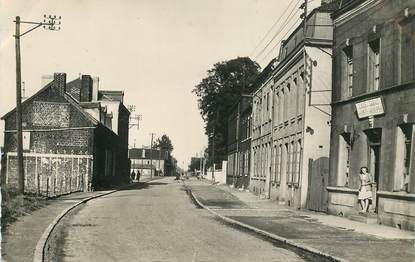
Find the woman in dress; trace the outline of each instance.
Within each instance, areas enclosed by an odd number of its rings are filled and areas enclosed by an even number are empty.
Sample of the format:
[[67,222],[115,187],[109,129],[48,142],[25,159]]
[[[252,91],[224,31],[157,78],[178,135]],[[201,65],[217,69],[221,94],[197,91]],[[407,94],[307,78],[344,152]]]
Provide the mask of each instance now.
[[360,172],[360,186],[359,190],[358,199],[359,201],[363,212],[368,212],[370,203],[371,200],[372,202],[372,187],[373,181],[371,176],[367,167],[361,167]]

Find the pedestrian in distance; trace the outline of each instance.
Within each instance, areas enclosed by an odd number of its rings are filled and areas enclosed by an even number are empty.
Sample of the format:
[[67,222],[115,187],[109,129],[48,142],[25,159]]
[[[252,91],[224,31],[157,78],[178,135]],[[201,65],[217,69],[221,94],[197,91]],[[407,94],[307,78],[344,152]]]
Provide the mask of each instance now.
[[137,172],[137,182],[139,182],[141,174],[139,170]]
[[130,182],[132,182],[135,178],[136,174],[135,174],[134,170],[133,170],[130,177]]
[[364,166],[360,168],[360,172],[359,176],[360,180],[360,184],[358,196],[358,199],[360,203],[361,209],[362,212],[367,213],[369,209],[370,204],[372,200],[372,184],[374,183],[371,175],[367,167]]

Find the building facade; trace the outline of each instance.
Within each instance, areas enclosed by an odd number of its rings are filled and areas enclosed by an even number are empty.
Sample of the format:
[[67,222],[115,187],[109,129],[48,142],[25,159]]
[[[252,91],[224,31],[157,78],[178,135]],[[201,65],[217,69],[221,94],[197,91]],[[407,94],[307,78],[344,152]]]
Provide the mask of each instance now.
[[254,84],[256,88],[252,96],[252,118],[251,153],[251,172],[249,188],[250,191],[263,197],[269,197],[269,188],[271,169],[272,125],[272,83],[267,79],[277,63],[273,59],[258,77]]
[[248,189],[250,180],[251,142],[251,118],[252,108],[251,104],[252,98],[244,95],[231,110],[228,119],[228,136],[227,155],[228,153],[227,162],[226,183],[235,187],[235,188]]
[[324,180],[328,175],[329,138],[330,133],[331,73],[332,21],[329,15],[334,11],[335,5],[324,5],[313,10],[307,17],[307,28],[305,32],[302,25],[296,28],[286,40],[281,44],[278,64],[274,70],[272,75],[267,81],[272,83],[273,96],[272,155],[272,173],[270,179],[269,197],[276,200],[281,204],[298,208],[307,208],[319,211],[325,211],[327,207],[326,202]]
[[168,151],[164,150],[145,148],[131,148],[129,151],[129,156],[131,163],[131,168],[130,173],[134,172],[136,175],[139,171],[141,175],[149,176],[153,175],[154,176],[167,176],[172,175],[168,173],[169,167],[168,168],[170,156]]
[[[22,103],[23,148],[24,152],[25,192],[44,194],[51,196],[76,191],[88,191],[114,184],[121,183],[128,181],[129,166],[128,157],[128,130],[129,112],[123,104],[123,92],[116,91],[118,97],[108,97],[98,100],[99,92],[97,78],[93,79],[87,74],[66,84],[66,73],[56,73],[51,81],[39,91]],[[6,157],[6,168],[3,173],[3,183],[10,187],[17,186],[16,166],[17,162],[16,114],[14,109],[2,117],[5,122],[4,148]],[[116,104],[110,108],[106,105],[107,101]]]
[[414,157],[415,89],[415,2],[410,0],[382,1],[368,0],[364,1],[351,1],[333,15],[335,27],[334,34],[335,41],[333,61],[334,67],[331,142],[329,192],[329,214],[354,215],[360,210],[357,199],[359,184],[359,171],[362,166],[367,166],[374,179],[373,197],[371,213],[377,218],[378,223],[414,230],[415,222],[415,174]]

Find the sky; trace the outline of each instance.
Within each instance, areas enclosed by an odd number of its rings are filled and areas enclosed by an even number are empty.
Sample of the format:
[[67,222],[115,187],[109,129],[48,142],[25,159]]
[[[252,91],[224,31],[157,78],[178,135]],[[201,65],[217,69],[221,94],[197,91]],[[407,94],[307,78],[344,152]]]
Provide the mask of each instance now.
[[[124,90],[124,104],[137,106],[134,114],[143,115],[139,127],[130,128],[129,146],[150,146],[151,133],[155,133],[156,138],[164,134],[171,138],[174,148],[173,154],[178,160],[180,165],[187,165],[191,156],[198,154],[207,146],[207,137],[204,133],[204,124],[198,110],[197,99],[192,90],[206,75],[207,70],[213,67],[214,63],[243,56],[249,56],[264,67],[278,52],[278,45],[285,33],[294,29],[290,25],[296,24],[299,0],[105,0],[0,0],[0,115],[4,115],[15,106],[15,84],[14,17],[19,15],[22,21],[42,21],[44,14],[61,15],[61,31],[50,31],[39,28],[21,38],[22,80],[25,84],[25,95],[30,96],[41,89],[41,76],[65,71],[68,82],[84,74],[99,77],[101,90]],[[4,120],[0,122],[0,145],[3,145]],[[315,0],[310,5],[310,9],[321,1]],[[292,9],[292,19],[285,19]],[[21,31],[31,28],[27,25],[22,27]],[[288,25],[281,29],[286,20]],[[276,22],[276,26],[270,27]]]

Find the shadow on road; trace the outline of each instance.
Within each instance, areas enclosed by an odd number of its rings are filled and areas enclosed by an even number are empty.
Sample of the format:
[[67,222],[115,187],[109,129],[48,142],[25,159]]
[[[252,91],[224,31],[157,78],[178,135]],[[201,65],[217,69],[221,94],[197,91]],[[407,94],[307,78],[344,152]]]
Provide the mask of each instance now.
[[151,182],[139,182],[135,184],[125,188],[119,190],[119,191],[136,190],[147,189],[154,186],[168,185],[170,183],[157,182],[153,182],[149,181]]

